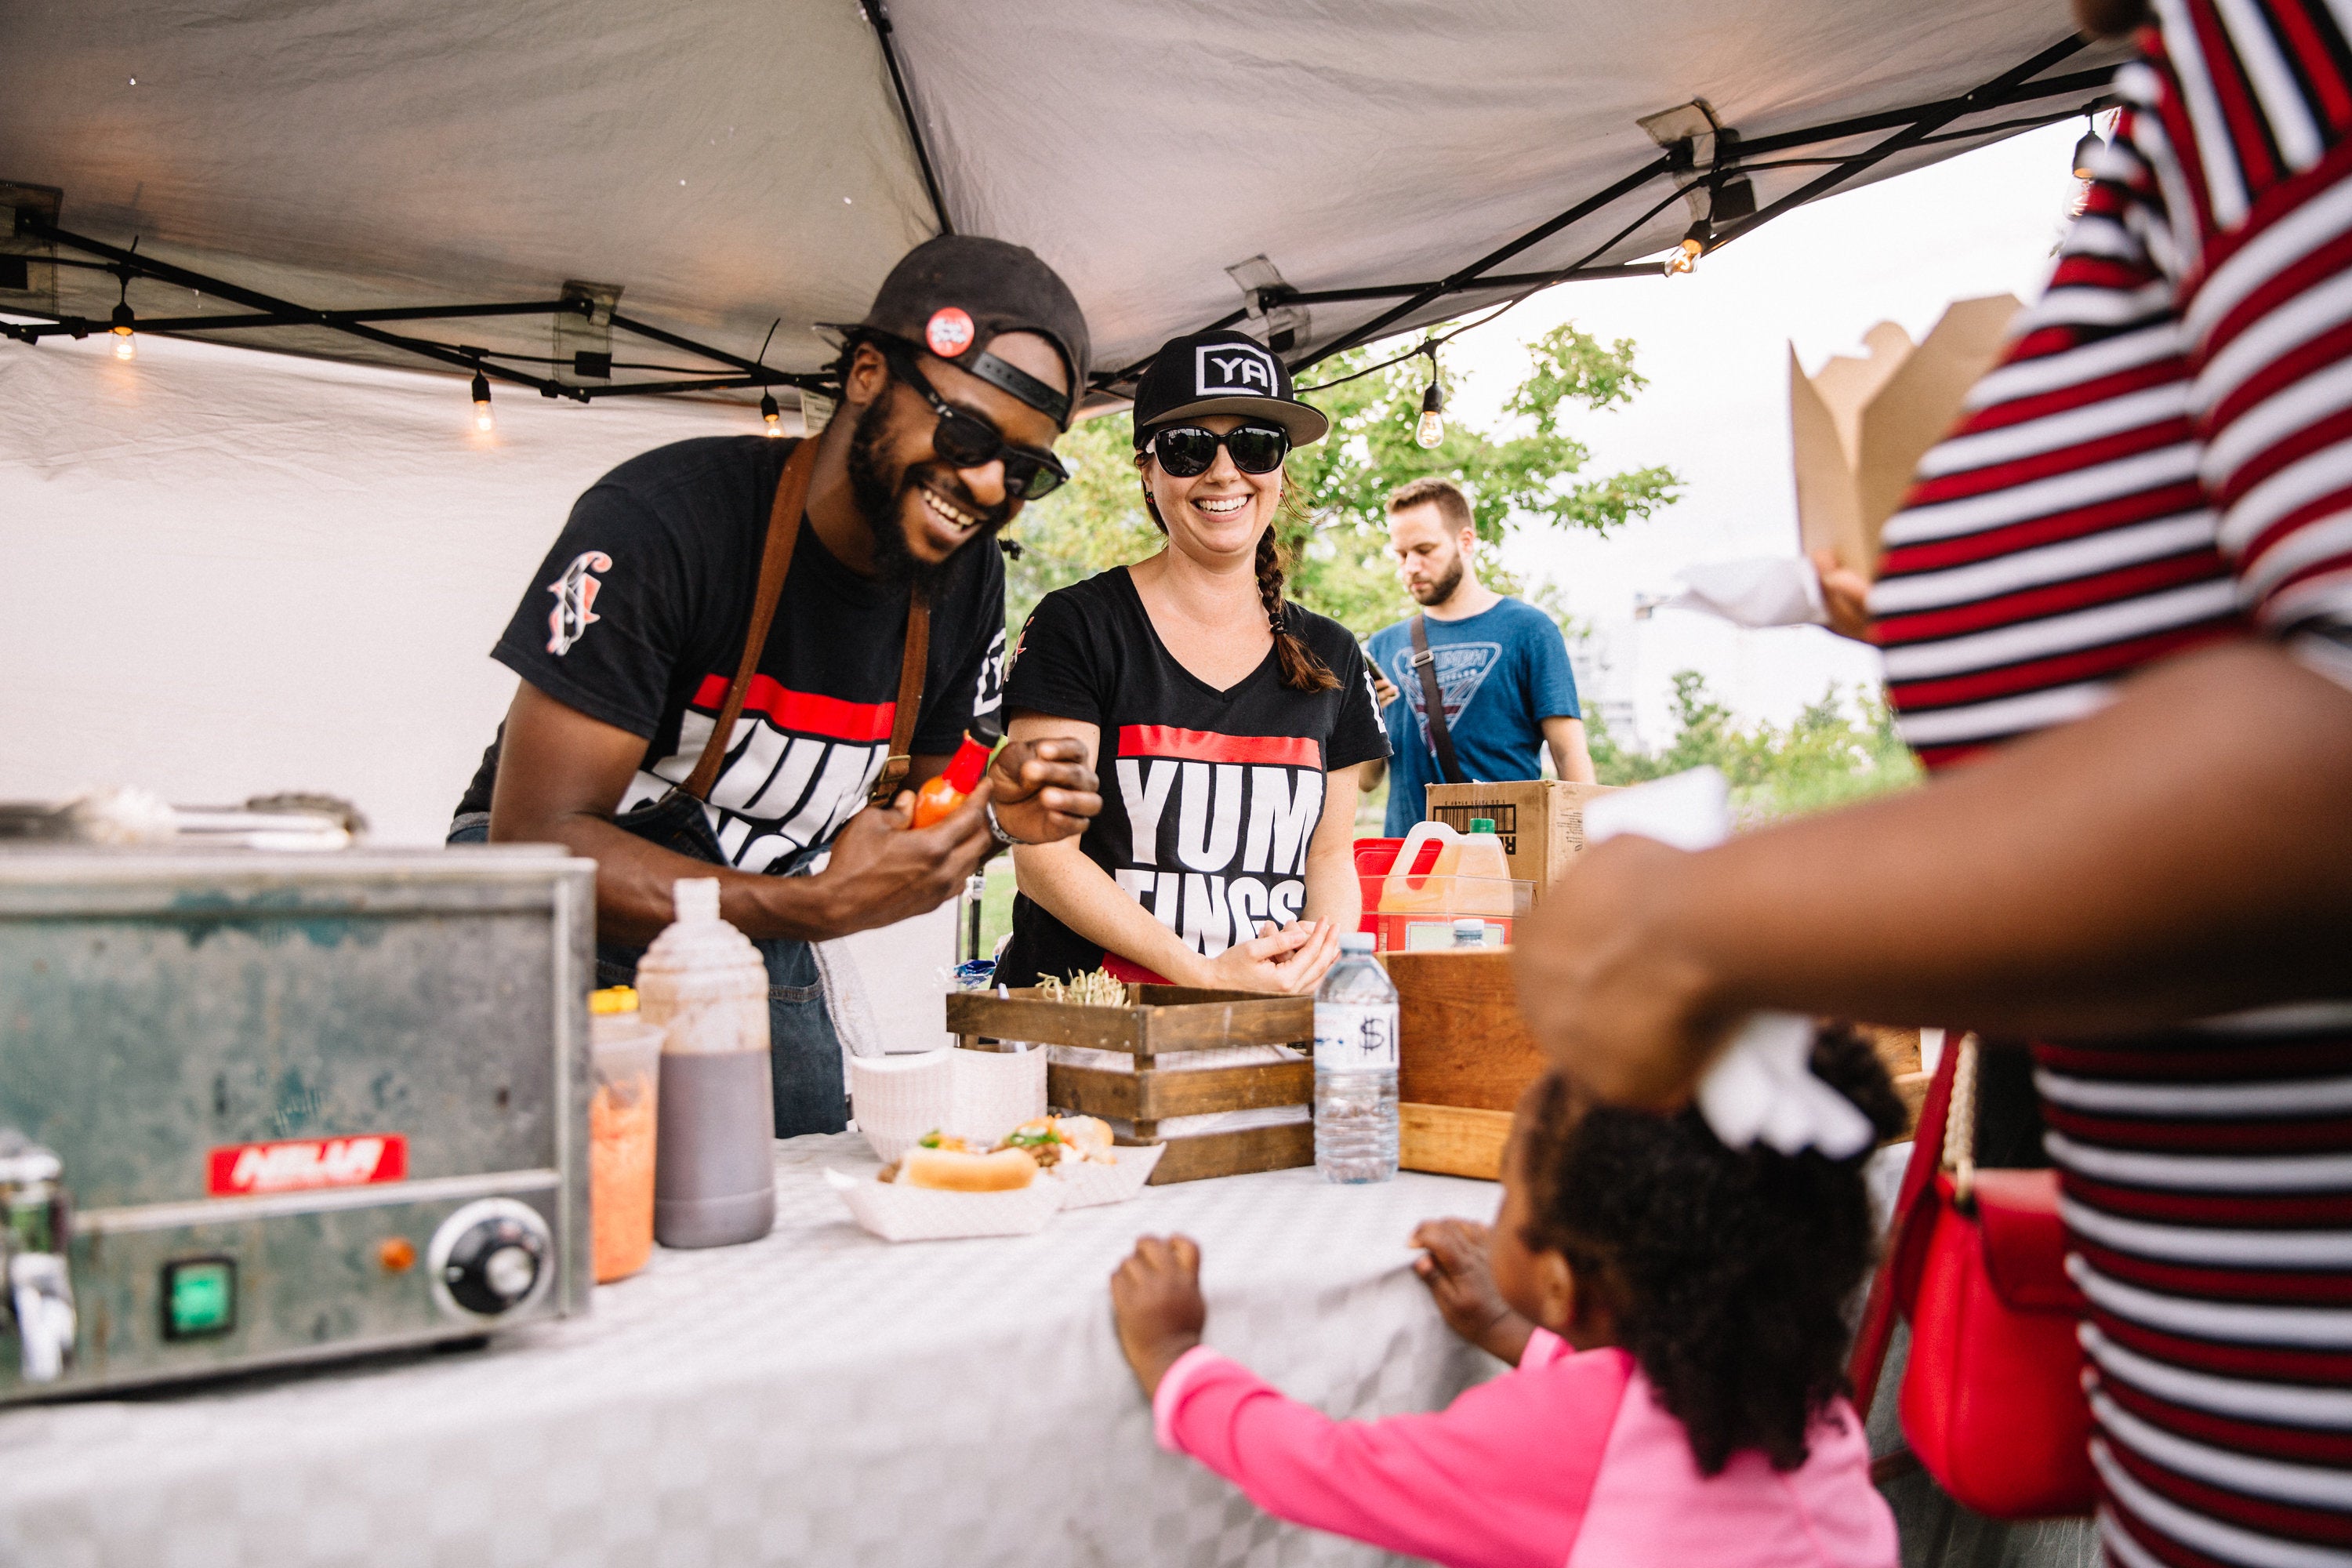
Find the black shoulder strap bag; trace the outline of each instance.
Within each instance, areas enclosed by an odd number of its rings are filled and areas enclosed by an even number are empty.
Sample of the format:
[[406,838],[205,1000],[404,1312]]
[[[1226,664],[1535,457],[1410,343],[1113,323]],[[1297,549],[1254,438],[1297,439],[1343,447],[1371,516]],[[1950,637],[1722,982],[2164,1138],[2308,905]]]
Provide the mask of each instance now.
[[1459,765],[1444,711],[1442,690],[1434,672],[1433,653],[1428,640],[1424,616],[1416,615],[1408,625],[1413,651],[1411,662],[1418,674],[1423,695],[1427,729],[1442,779],[1448,784],[1468,783]]

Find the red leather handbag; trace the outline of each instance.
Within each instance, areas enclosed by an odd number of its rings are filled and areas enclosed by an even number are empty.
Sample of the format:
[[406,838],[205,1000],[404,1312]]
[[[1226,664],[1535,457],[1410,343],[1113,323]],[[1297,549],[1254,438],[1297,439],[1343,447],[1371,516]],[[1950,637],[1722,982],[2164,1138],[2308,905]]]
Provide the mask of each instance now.
[[1947,1111],[1937,1125],[1924,1118],[1905,1190],[1912,1201],[1899,1215],[1886,1285],[1913,1328],[1900,1397],[1900,1424],[1911,1453],[1957,1502],[1994,1519],[2019,1520],[2087,1514],[2094,1505],[2094,1477],[2088,1456],[2090,1424],[2076,1327],[2085,1304],[2064,1268],[2065,1242],[2053,1170],[1976,1170],[1972,1159],[1978,1042],[1971,1034],[1946,1053],[1927,1110]]

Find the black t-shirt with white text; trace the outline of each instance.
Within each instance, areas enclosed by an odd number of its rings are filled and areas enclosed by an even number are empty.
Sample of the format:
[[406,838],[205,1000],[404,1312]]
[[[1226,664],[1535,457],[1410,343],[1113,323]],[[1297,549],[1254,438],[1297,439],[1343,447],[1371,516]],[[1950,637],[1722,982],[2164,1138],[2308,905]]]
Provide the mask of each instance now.
[[[1163,647],[1125,567],[1045,595],[1024,626],[1006,689],[1005,710],[1076,720],[1098,726],[1102,811],[1081,837],[1081,850],[1193,950],[1210,957],[1255,934],[1258,921],[1289,922],[1303,913],[1307,848],[1326,806],[1326,773],[1389,754],[1360,648],[1339,623],[1286,604],[1286,625],[1340,679],[1336,689],[1308,693],[1284,687],[1273,650],[1244,679],[1221,693],[1186,669]],[[1042,974],[1071,975],[1100,967],[1104,952],[1024,896],[1015,899],[1012,939],[998,965],[1001,983],[1028,985]],[[1352,797],[1328,807],[1354,814]]]
[[[692,772],[724,702],[746,640],[775,487],[794,442],[754,436],[691,439],[657,448],[621,464],[583,494],[492,656],[555,700],[648,741],[642,762],[615,809],[625,811],[657,798]],[[865,578],[840,563],[804,519],[764,649],[705,814],[730,864],[751,872],[775,870],[802,847],[823,844],[861,805],[887,753],[909,601],[908,586]],[[957,552],[935,582],[925,684],[912,750],[924,755],[951,752],[968,729],[998,730],[1003,659],[1003,574],[1000,552],[984,540]],[[495,742],[458,809],[488,811],[499,750]]]

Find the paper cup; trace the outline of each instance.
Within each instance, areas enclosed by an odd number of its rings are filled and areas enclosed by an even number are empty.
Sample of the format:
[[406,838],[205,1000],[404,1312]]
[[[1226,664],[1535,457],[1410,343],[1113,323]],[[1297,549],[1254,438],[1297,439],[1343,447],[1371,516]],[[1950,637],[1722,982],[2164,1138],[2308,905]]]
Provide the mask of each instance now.
[[957,1077],[951,1058],[966,1053],[947,1047],[917,1055],[847,1059],[853,1114],[859,1131],[884,1163],[896,1162],[930,1131],[960,1131],[954,1111]]
[[860,1179],[829,1168],[824,1173],[828,1184],[842,1197],[855,1221],[864,1229],[890,1242],[1032,1234],[1041,1229],[1062,1205],[1061,1189],[1041,1175],[1024,1189],[988,1193],[950,1192],[882,1183],[870,1174]]
[[980,1147],[992,1147],[1022,1123],[1046,1115],[1046,1050],[1034,1047],[1022,1052],[994,1052],[952,1048],[947,1054],[952,1058],[952,1130]]

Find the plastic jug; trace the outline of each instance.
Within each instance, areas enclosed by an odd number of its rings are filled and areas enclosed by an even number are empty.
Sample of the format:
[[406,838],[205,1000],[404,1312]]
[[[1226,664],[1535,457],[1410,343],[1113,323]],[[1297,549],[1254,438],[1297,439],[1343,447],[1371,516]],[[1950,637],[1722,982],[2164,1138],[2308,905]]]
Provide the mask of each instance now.
[[641,1014],[663,1031],[658,1104],[655,1219],[656,1237],[666,1247],[709,1247],[758,1239],[771,1232],[774,1217],[772,1100],[766,968],[757,949],[719,914],[719,883],[714,879],[688,879],[674,883],[675,921],[647,950],[636,969]]
[[1448,908],[1458,913],[1512,915],[1516,910],[1508,858],[1491,818],[1472,818],[1469,831],[1460,836],[1457,858],[1454,864],[1454,900]]
[[593,993],[590,999],[593,1089],[589,1110],[592,1249],[594,1279],[601,1285],[625,1278],[645,1267],[654,1242],[657,1091],[663,1031],[643,1018],[632,989],[615,986]]
[[[1461,837],[1449,824],[1425,820],[1413,826],[1402,844],[1382,887],[1379,906],[1381,912],[1429,910],[1446,911],[1454,910],[1454,878],[1461,854]],[[1424,844],[1433,839],[1442,845],[1434,863],[1421,877],[1411,874]]]

